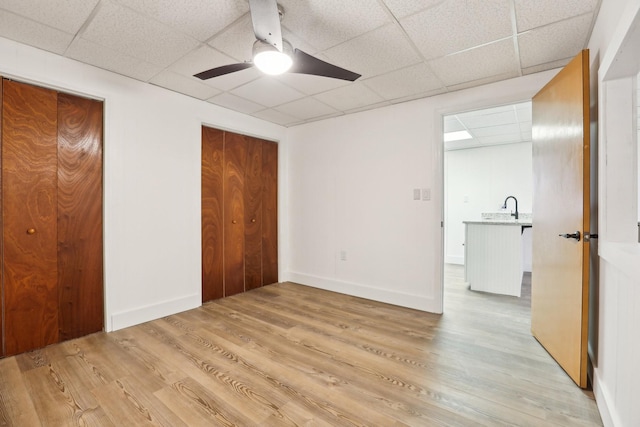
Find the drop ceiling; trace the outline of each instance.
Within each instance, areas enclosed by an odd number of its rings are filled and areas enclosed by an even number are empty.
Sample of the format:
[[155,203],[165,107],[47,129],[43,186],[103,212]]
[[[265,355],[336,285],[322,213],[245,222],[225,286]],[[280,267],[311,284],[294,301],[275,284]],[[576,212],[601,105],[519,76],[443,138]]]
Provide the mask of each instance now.
[[278,124],[289,126],[448,92],[556,68],[564,65],[587,44],[601,0],[279,0],[284,9],[283,35],[293,46],[336,65],[363,74],[355,83],[314,76],[290,74],[275,77],[263,75],[253,68],[202,82],[192,75],[217,66],[250,60],[254,38],[247,0],[0,0],[0,37],[7,38]]
[[466,149],[532,141],[532,112],[531,101],[510,105],[500,106],[445,116],[443,126],[444,133],[463,131],[467,131],[472,138],[445,142],[445,151]]

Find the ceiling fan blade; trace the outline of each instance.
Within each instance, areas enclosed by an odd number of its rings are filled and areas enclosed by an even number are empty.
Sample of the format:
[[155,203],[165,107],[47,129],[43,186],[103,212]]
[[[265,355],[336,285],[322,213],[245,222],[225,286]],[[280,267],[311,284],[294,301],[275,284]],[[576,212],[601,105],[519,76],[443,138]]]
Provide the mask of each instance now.
[[283,51],[283,46],[280,21],[280,17],[276,0],[249,0],[250,10],[255,36],[258,40],[262,40],[275,47],[281,52]]
[[253,66],[253,62],[246,62],[240,63],[226,65],[207,70],[194,75],[196,77],[202,80],[205,80],[234,72],[249,68]]
[[326,62],[312,56],[298,49],[294,50],[293,64],[288,72],[321,76],[351,81],[358,79],[361,75],[342,68]]

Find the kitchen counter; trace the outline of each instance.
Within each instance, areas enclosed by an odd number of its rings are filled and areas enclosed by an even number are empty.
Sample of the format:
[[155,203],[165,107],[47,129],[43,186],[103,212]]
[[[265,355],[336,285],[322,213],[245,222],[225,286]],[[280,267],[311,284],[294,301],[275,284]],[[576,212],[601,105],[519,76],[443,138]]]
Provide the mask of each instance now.
[[491,219],[489,220],[467,221],[463,221],[463,223],[468,224],[472,224],[495,225],[516,225],[524,227],[532,227],[532,219],[517,220],[499,219]]

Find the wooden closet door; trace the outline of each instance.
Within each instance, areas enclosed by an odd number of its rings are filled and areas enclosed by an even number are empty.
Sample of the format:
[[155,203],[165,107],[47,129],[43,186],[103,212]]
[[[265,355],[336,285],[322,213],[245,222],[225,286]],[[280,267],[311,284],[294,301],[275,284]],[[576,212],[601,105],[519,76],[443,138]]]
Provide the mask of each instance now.
[[104,322],[103,305],[103,233],[102,210],[102,155],[103,115],[102,102],[60,93],[58,97],[58,146],[57,201],[58,217],[57,221],[58,257],[59,313],[60,340],[66,340],[102,331]]
[[[0,357],[4,357],[5,353],[5,345],[3,321],[4,319],[4,283],[3,283],[1,270],[2,268],[0,264]],[[3,87],[4,79],[0,76],[0,144],[2,139],[3,125]],[[2,173],[0,173],[0,208],[2,205]],[[3,216],[0,211],[0,241],[1,242],[3,223]],[[3,252],[3,245],[0,243],[0,262],[2,264],[4,259]],[[1,163],[2,156],[0,151],[0,169],[2,162]]]
[[202,148],[201,195],[202,205],[201,209],[202,221],[202,301],[204,302],[224,297],[223,246],[223,178],[224,156],[224,131],[206,127],[202,127]]
[[245,217],[244,188],[247,151],[245,136],[233,133],[225,132],[224,165],[224,267],[225,297],[243,292],[245,288],[244,278],[245,240]]
[[263,145],[263,141],[255,138],[247,137],[245,138],[247,149],[247,163],[245,173],[244,198],[245,202],[245,290],[255,289],[262,286],[262,235],[261,231],[262,217],[262,202],[263,196],[262,191],[263,185],[262,178],[263,156],[262,151]]
[[263,141],[263,185],[262,194],[263,198],[262,207],[262,245],[263,285],[278,283],[278,212],[277,208],[278,192],[278,147],[277,143],[267,141]]
[[12,355],[58,342],[57,234],[57,223],[57,92],[6,80],[3,82],[2,201],[4,259],[2,265],[4,284],[5,320],[5,355]]

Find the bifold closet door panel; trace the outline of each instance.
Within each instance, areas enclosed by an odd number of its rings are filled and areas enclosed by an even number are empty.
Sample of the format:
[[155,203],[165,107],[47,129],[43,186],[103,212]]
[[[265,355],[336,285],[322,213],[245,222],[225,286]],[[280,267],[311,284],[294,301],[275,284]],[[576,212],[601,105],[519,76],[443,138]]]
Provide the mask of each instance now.
[[11,81],[3,80],[2,153],[2,196],[4,251],[3,267],[5,315],[4,323],[6,355],[12,355],[58,342],[57,227],[57,92]]
[[245,198],[245,290],[255,289],[262,286],[262,234],[261,230],[262,218],[262,175],[263,157],[262,153],[263,141],[255,138],[246,137],[247,157],[247,163],[245,171],[244,200]]
[[244,291],[245,227],[244,187],[247,152],[247,146],[245,136],[229,132],[225,132],[224,169],[224,266],[225,296],[233,295]]
[[102,331],[104,322],[103,305],[103,262],[102,181],[102,125],[103,111],[101,102],[66,94],[58,94],[58,221],[58,271],[60,340],[66,340]]
[[[4,292],[4,285],[1,276],[1,271],[0,273],[0,357],[4,357],[5,353],[3,320],[4,316],[4,300],[3,296]],[[3,112],[3,79],[0,75],[0,143],[2,138]],[[2,184],[2,175],[0,172],[0,209],[2,205],[2,192],[1,188]],[[0,262],[4,259],[3,254],[2,244],[0,244]],[[2,230],[2,215],[0,212],[0,230]],[[0,151],[0,167],[1,165],[1,153]],[[0,269],[2,268],[0,263]]]
[[224,297],[223,244],[223,178],[224,156],[224,131],[206,127],[202,127],[202,169],[201,173],[202,225],[202,302]]
[[263,183],[262,224],[262,247],[263,285],[278,283],[278,212],[277,208],[278,192],[278,144],[273,142],[263,141]]

